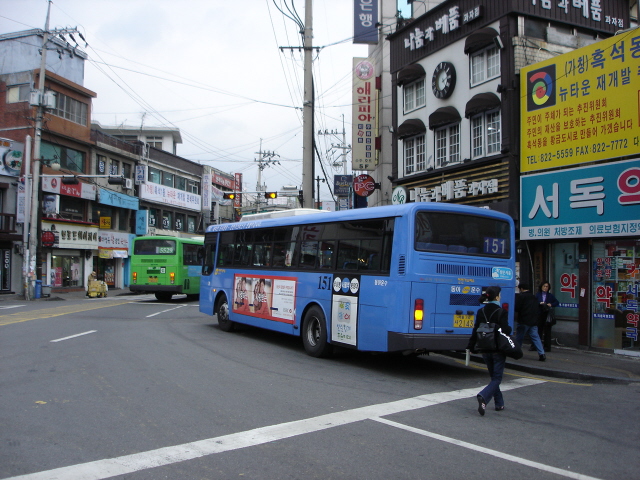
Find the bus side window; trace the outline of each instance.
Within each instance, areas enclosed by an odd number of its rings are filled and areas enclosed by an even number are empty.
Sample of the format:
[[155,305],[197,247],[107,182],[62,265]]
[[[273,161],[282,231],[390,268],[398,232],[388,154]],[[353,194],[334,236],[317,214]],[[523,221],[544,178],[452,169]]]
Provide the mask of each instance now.
[[338,245],[337,264],[336,268],[339,270],[358,270],[359,248],[360,241],[351,239],[349,240],[341,240]]
[[215,244],[207,244],[206,247],[199,249],[199,253],[202,253],[203,257],[202,268],[202,275],[210,275],[213,271],[213,255],[215,251]]

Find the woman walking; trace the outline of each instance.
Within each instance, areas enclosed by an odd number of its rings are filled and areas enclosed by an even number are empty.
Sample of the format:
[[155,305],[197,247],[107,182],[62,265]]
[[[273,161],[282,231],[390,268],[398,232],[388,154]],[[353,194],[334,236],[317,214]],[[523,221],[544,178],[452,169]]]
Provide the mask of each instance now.
[[540,306],[538,326],[538,332],[543,342],[544,351],[548,353],[551,349],[551,330],[555,322],[554,316],[552,321],[547,321],[549,314],[553,312],[553,308],[558,306],[559,302],[556,298],[550,291],[550,284],[548,281],[544,281],[539,285],[539,290],[536,295]]
[[[483,358],[487,366],[491,381],[477,396],[479,414],[483,416],[485,414],[486,406],[493,398],[496,411],[504,410],[504,401],[502,393],[499,388],[502,380],[506,359],[506,355],[498,351],[482,352]],[[501,328],[503,333],[510,335],[512,330],[508,323],[508,312],[500,307],[500,296],[501,288],[498,286],[492,286],[487,288],[485,293],[480,297],[480,301],[487,304],[478,311],[472,334],[467,347],[471,352],[475,352],[475,348],[477,339],[477,329],[481,323],[495,323]]]

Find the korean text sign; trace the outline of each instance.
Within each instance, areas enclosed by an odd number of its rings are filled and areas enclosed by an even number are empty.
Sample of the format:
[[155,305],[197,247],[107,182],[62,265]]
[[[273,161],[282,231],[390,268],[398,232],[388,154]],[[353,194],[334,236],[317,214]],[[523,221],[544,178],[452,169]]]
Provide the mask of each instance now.
[[574,238],[624,236],[640,236],[640,160],[616,162],[586,167],[580,167],[551,172],[521,176],[521,222],[520,235],[522,239]]
[[352,133],[353,137],[352,158],[352,170],[374,170],[376,165],[375,148],[376,91],[375,84],[375,66],[365,58],[353,58],[353,80]]
[[638,87],[640,71],[640,32],[636,31],[619,35],[521,69],[521,136],[522,140],[521,172],[530,172],[618,157],[640,154],[639,104],[640,94]]

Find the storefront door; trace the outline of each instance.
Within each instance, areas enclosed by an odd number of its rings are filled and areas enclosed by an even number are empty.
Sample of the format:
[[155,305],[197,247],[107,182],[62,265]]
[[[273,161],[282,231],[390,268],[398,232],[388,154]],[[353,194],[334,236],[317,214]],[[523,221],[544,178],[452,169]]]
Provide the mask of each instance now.
[[639,320],[638,301],[638,295],[640,288],[640,240],[614,240],[594,241],[592,248],[593,267],[592,296],[592,327],[591,342],[592,346],[606,348],[639,351],[640,347],[638,340],[638,324]]

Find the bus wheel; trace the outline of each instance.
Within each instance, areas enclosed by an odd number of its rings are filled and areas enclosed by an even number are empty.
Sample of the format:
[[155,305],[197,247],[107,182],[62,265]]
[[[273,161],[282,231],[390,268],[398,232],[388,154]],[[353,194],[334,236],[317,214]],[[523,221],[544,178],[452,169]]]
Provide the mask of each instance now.
[[163,292],[156,292],[155,295],[156,299],[159,301],[167,302],[171,300],[172,296],[172,294],[171,293]]
[[226,296],[222,296],[218,301],[216,305],[215,312],[217,319],[219,327],[222,331],[229,332],[233,331],[235,328],[235,323],[229,319],[229,307],[228,302]]
[[303,320],[302,335],[302,339],[305,350],[308,355],[315,357],[328,357],[332,352],[333,346],[327,342],[327,330],[325,316],[319,307],[313,305],[307,312]]

